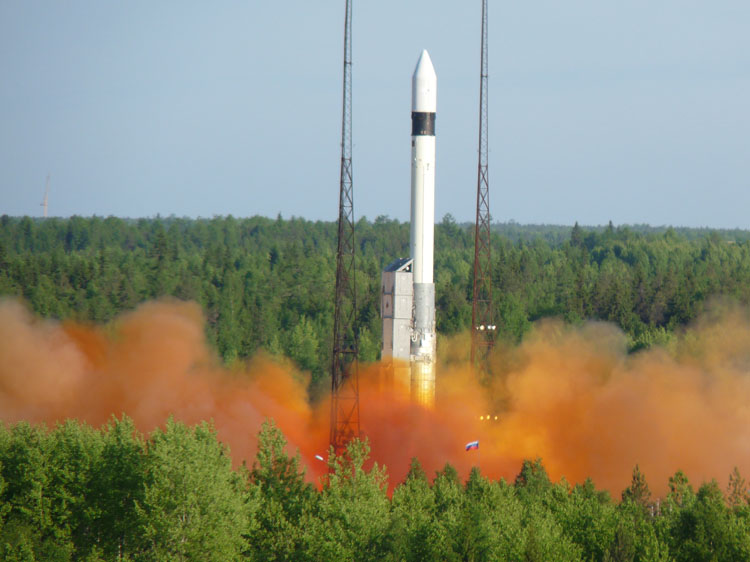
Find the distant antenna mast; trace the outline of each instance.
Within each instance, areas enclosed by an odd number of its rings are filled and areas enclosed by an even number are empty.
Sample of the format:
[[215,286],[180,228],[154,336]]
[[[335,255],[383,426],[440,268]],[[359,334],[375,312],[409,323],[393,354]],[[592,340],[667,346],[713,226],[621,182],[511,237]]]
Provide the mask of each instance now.
[[493,320],[491,274],[491,240],[490,229],[491,221],[489,207],[488,156],[488,65],[487,0],[482,0],[481,58],[478,167],[477,198],[475,233],[474,279],[473,288],[471,361],[474,366],[477,360],[484,361],[494,343],[495,326]]
[[358,338],[356,332],[355,249],[353,210],[352,149],[352,55],[351,40],[352,0],[346,0],[344,50],[342,127],[337,259],[332,368],[332,385],[330,443],[336,455],[344,453],[348,442],[360,436],[358,378]]
[[48,173],[46,180],[46,187],[44,196],[43,201],[40,205],[43,207],[43,217],[47,219],[48,213],[48,198],[50,186],[50,176]]

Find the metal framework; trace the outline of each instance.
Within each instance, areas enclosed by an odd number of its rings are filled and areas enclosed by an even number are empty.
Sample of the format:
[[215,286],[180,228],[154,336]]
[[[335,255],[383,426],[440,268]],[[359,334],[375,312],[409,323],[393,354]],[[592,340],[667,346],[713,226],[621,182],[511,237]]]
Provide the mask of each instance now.
[[488,65],[487,0],[482,0],[481,59],[480,87],[479,136],[477,194],[473,291],[471,365],[485,359],[494,342],[495,327],[493,319],[491,271],[491,251],[488,164]]
[[344,51],[342,128],[337,260],[334,321],[333,350],[331,373],[331,414],[330,443],[336,455],[344,453],[348,442],[360,436],[358,378],[358,337],[356,331],[355,247],[353,208],[352,145],[352,75],[351,38],[352,0],[346,0]]

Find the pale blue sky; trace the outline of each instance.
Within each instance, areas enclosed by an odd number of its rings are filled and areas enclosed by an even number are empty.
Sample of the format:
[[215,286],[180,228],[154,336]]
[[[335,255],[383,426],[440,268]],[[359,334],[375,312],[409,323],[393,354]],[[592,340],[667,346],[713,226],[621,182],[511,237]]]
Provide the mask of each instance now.
[[[40,215],[46,174],[51,173],[50,215],[150,216],[277,215],[332,220],[337,217],[344,1],[81,1],[0,0],[0,214]],[[490,169],[491,211],[495,221],[569,224],[637,223],[750,228],[750,3],[746,0],[594,0],[490,2]],[[421,49],[428,48],[438,75],[436,219],[450,211],[460,222],[474,220],[476,192],[480,0],[427,0],[354,2],[354,168],[356,217],[386,215],[403,221],[409,218],[410,77]]]

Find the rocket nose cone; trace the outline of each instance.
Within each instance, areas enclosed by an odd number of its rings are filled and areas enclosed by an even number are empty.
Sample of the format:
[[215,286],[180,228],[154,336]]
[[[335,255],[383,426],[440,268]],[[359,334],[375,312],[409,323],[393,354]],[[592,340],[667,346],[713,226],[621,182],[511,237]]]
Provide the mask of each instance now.
[[427,50],[423,50],[420,55],[416,65],[414,74],[415,76],[419,75],[427,78],[431,77],[434,78],[436,77],[434,67],[429,54]]
[[425,112],[432,113],[436,112],[436,101],[437,79],[433,64],[427,50],[423,50],[419,58],[413,75],[412,86],[412,111],[417,112]]

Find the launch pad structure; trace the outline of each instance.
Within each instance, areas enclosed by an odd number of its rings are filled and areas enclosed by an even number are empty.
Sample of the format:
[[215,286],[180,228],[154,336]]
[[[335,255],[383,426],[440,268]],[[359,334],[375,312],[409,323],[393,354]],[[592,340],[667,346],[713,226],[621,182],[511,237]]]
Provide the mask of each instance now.
[[[395,260],[382,272],[381,293],[381,316],[383,320],[383,345],[381,357],[392,369],[394,382],[409,395],[411,400],[431,409],[435,404],[436,346],[435,289],[433,279],[435,190],[435,128],[437,104],[437,77],[428,52],[424,50],[419,57],[412,79],[412,93],[410,257]],[[352,148],[351,12],[352,0],[346,0],[340,190],[331,390],[331,425],[330,442],[335,454],[342,455],[348,442],[360,436],[358,365],[358,339],[356,331],[355,249],[353,210]],[[482,0],[479,136],[472,320],[471,362],[475,367],[478,360],[484,362],[494,342],[494,332],[491,277],[491,221],[489,209],[488,140],[487,0]]]
[[346,0],[344,44],[342,128],[338,226],[337,263],[335,287],[333,349],[331,369],[331,398],[330,445],[337,456],[342,455],[350,441],[360,436],[358,363],[358,335],[356,331],[355,239],[353,211],[352,128],[352,44],[351,40],[352,0]]
[[476,220],[475,227],[475,246],[473,276],[471,357],[471,365],[475,368],[486,368],[486,362],[489,352],[493,346],[496,327],[493,321],[493,312],[491,270],[491,219],[489,207],[488,140],[488,59],[487,0],[482,0],[481,53],[480,77],[479,131]]
[[413,306],[413,279],[412,270],[413,258],[400,258],[388,265],[382,273],[381,294],[381,317],[383,321],[383,344],[381,358],[386,359],[394,359],[402,361],[410,361]]

